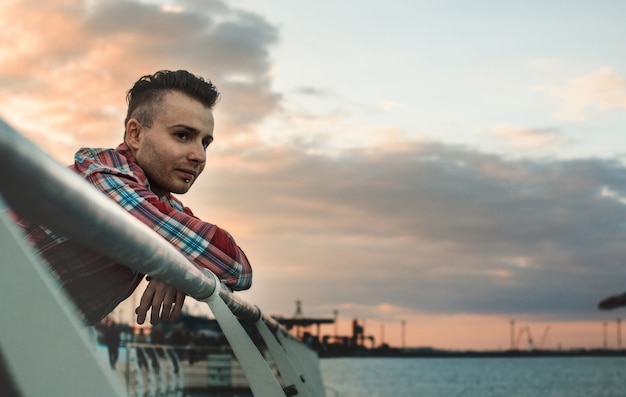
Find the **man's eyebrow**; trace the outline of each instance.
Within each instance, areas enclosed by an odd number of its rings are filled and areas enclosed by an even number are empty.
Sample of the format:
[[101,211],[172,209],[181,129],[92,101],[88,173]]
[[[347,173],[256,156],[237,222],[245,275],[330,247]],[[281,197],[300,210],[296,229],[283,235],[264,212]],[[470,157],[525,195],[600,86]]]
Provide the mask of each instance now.
[[197,134],[201,133],[200,132],[197,128],[187,125],[183,124],[176,124],[168,127],[168,129],[183,128],[190,132]]

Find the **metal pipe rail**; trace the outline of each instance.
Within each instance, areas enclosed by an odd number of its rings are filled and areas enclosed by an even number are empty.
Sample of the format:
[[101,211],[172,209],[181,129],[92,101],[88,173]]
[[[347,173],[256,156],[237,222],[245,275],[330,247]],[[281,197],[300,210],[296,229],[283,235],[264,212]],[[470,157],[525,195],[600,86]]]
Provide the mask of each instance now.
[[[304,345],[295,339],[273,318],[262,313],[259,308],[239,298],[220,283],[216,276],[208,270],[198,268],[152,230],[69,169],[60,164],[0,119],[0,200],[4,200],[12,210],[33,223],[42,224],[58,233],[80,242],[87,247],[131,268],[167,283],[196,299],[207,303],[221,326],[244,370],[255,395],[285,395],[285,391],[276,389],[278,384],[276,379],[267,380],[264,374],[268,373],[255,358],[248,360],[248,356],[258,356],[258,352],[234,317],[254,324],[260,332],[288,385],[298,390],[298,396],[325,396],[317,362]],[[315,361],[313,367],[306,362]],[[257,394],[254,389],[262,391]]]
[[[184,256],[150,229],[77,175],[58,163],[0,119],[0,194],[15,212],[34,223],[45,225],[56,232],[76,240],[88,247],[124,265],[168,283],[198,300],[206,300],[216,289],[215,279],[209,274],[190,263]],[[256,322],[262,315],[259,309],[238,297],[225,288],[219,288],[220,296],[236,316],[249,322]],[[264,315],[263,319],[274,331],[282,326],[272,318]]]

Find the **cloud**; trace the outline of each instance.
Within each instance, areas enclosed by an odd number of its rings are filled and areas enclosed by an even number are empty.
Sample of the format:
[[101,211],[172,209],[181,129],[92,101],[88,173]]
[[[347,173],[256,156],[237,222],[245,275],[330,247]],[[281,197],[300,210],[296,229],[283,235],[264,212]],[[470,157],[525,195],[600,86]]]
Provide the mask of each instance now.
[[378,109],[383,112],[385,113],[390,112],[396,109],[401,108],[405,108],[406,106],[402,104],[392,100],[383,100],[385,101],[380,101],[377,105]]
[[[87,8],[82,1],[40,2],[21,1],[4,2],[0,9],[0,109],[9,122],[66,163],[78,145],[113,146],[121,139],[125,92],[139,76],[161,69],[186,68],[213,80],[224,94],[216,110],[216,146],[211,148],[206,174],[183,200],[196,214],[231,231],[256,266],[255,303],[278,313],[291,313],[293,299],[305,299],[308,313],[327,315],[329,306],[390,319],[424,313],[506,315],[518,314],[565,318],[593,318],[595,301],[620,289],[624,280],[626,171],[623,164],[611,159],[542,160],[510,159],[465,147],[407,140],[398,128],[353,123],[351,109],[332,109],[326,113],[283,106],[281,94],[272,90],[270,48],[280,40],[279,30],[258,15],[240,11],[221,1],[184,1],[171,8],[135,1],[103,1]],[[624,80],[608,68],[545,90],[562,100],[570,118],[624,107]],[[504,125],[493,130],[516,147],[535,148],[563,142],[557,128],[534,129]],[[277,112],[273,140],[255,130],[260,121]],[[324,100],[329,93],[309,86],[299,93]],[[380,103],[392,111],[396,103]]]
[[493,130],[495,135],[505,140],[510,145],[516,148],[525,149],[535,149],[549,147],[561,143],[565,140],[561,131],[556,128],[531,128],[515,126],[506,124],[495,126]]
[[295,93],[298,94],[306,96],[313,96],[326,97],[330,94],[325,90],[317,87],[303,86],[304,87],[299,87],[294,90]]
[[[251,134],[250,126],[278,109],[281,96],[271,89],[269,48],[278,41],[278,31],[260,16],[235,9],[220,1],[183,1],[174,9],[153,4],[127,0],[100,1],[87,8],[85,2],[76,0],[45,2],[19,0],[4,3],[0,15],[0,100],[3,116],[31,138],[45,146],[50,136],[68,135],[91,146],[112,146],[119,142],[121,136],[125,93],[140,76],[162,69],[187,69],[212,80],[223,93],[218,112],[222,130]],[[57,147],[66,160],[75,148]]]
[[[212,197],[210,205],[220,209],[219,222],[241,228],[237,233],[253,251],[259,271],[271,274],[259,291],[275,307],[283,305],[276,291],[322,305],[336,302],[357,303],[374,307],[384,302],[395,307],[431,313],[472,313],[508,315],[527,312],[538,316],[593,317],[595,301],[622,285],[614,283],[626,275],[622,263],[626,253],[623,243],[626,234],[624,205],[614,196],[625,197],[626,170],[619,161],[591,159],[552,161],[513,160],[464,148],[437,144],[406,144],[403,148],[380,146],[375,150],[355,149],[334,157],[302,152],[295,149],[262,147],[243,160],[248,166],[244,169],[211,164],[207,167],[212,186],[198,185],[198,197]],[[212,192],[215,185],[221,190],[219,194]],[[201,202],[191,198],[194,208]]]
[[583,121],[596,114],[618,109],[626,109],[626,80],[610,68],[604,67],[592,73],[575,78],[558,85],[542,88],[541,90],[556,98],[562,100],[563,104],[560,115],[564,120]]

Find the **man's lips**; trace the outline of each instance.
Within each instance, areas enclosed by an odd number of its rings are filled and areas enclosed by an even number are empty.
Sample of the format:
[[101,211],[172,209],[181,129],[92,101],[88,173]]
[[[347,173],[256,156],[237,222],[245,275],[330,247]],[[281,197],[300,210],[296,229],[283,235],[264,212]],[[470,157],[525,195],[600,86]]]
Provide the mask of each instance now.
[[195,179],[196,175],[196,173],[192,170],[177,169],[178,174],[182,176],[182,178],[186,180],[190,180]]

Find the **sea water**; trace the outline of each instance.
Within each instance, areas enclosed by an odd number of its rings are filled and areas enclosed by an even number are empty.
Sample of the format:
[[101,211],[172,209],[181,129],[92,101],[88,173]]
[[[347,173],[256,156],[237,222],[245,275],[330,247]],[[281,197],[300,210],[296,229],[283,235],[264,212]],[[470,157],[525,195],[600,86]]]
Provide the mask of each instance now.
[[320,360],[322,374],[327,388],[327,397],[626,397],[626,357],[574,357],[560,358],[541,358],[337,358]]

